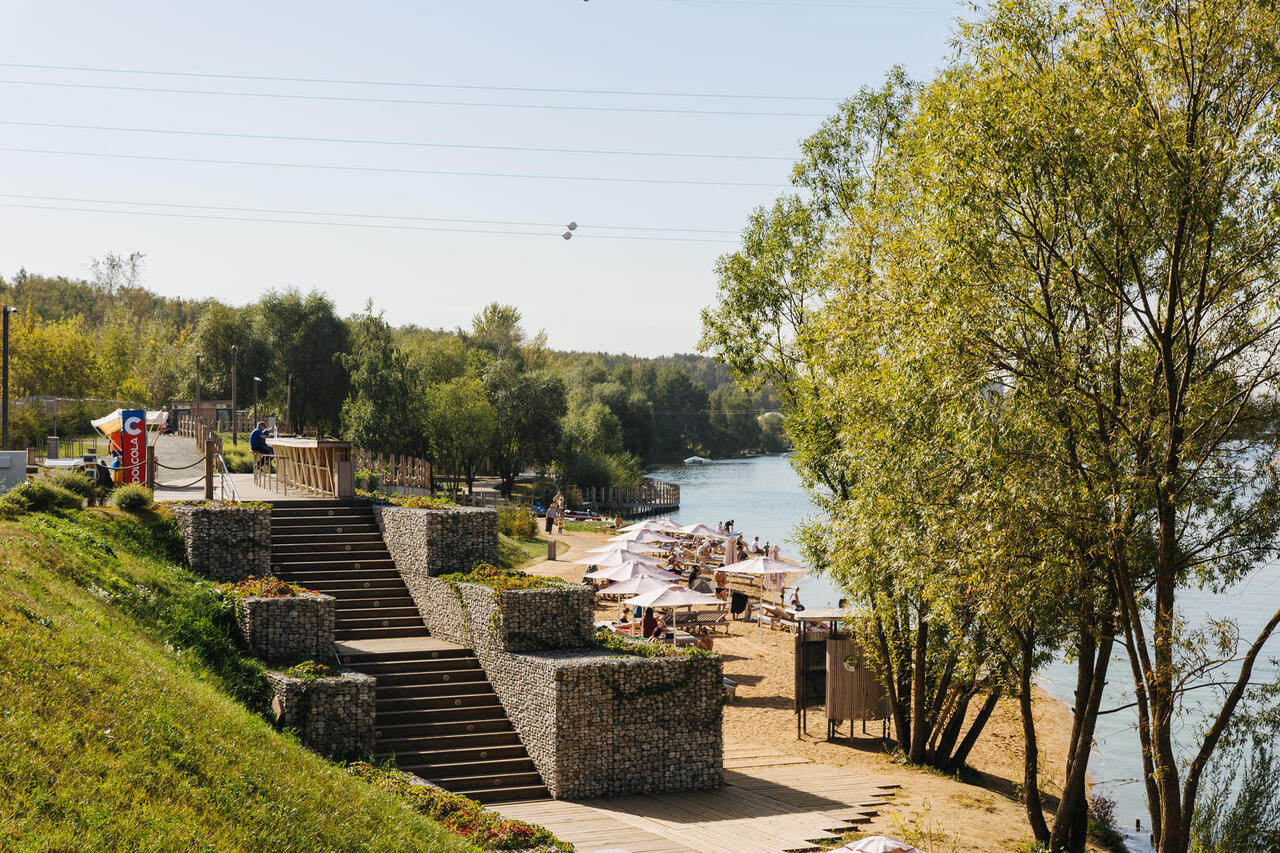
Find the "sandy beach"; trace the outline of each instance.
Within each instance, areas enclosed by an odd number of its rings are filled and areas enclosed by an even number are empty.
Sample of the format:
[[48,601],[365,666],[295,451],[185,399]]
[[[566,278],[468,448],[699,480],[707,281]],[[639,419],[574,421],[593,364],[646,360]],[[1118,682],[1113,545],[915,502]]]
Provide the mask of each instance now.
[[[880,737],[882,724],[869,721],[865,737],[860,723],[854,723],[855,738],[826,742],[827,721],[821,710],[809,711],[807,732],[797,738],[797,716],[793,710],[794,676],[793,672],[794,634],[765,627],[761,642],[755,623],[730,622],[730,635],[716,637],[715,651],[724,657],[724,674],[739,684],[735,701],[725,707],[724,734],[726,748],[751,746],[865,772],[872,777],[891,779],[902,785],[896,798],[867,828],[848,838],[881,833],[911,841],[931,853],[987,853],[1012,850],[1030,839],[1026,816],[1017,797],[1023,759],[1020,719],[1015,703],[1002,700],[967,761],[978,775],[969,783],[895,762]],[[1056,794],[1071,723],[1069,709],[1041,692],[1036,697],[1036,726],[1042,753],[1042,787],[1047,794]],[[543,561],[524,567],[527,572],[578,581],[585,567],[568,561],[606,540],[608,534],[566,531],[555,536],[570,548],[555,561]],[[616,617],[616,605],[598,608],[600,619]],[[848,735],[847,722],[841,734]]]

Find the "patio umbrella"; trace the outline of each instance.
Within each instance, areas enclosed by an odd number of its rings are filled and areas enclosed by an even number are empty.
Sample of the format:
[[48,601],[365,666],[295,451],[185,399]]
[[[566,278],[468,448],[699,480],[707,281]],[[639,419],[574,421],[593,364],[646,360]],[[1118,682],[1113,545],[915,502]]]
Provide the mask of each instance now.
[[640,594],[623,602],[630,605],[644,607],[666,607],[689,606],[703,604],[723,605],[724,602],[713,595],[694,591],[682,586],[675,586]]
[[711,537],[728,538],[726,534],[723,534],[703,523],[696,523],[685,525],[680,528],[681,533],[702,537]]
[[[765,556],[757,556],[741,562],[732,564],[732,568],[727,570],[735,574],[753,575],[761,577],[760,606],[762,610],[763,602],[764,576],[771,575],[806,574],[804,570],[791,563]],[[762,620],[758,618],[759,636],[762,641]]]
[[618,566],[629,561],[641,562],[656,567],[662,562],[657,559],[646,555],[628,551],[621,551],[610,553],[585,556],[573,562],[578,564],[591,565],[602,567]]
[[584,553],[587,555],[606,556],[615,554],[634,555],[650,560],[658,559],[649,553],[654,548],[640,543],[608,543],[608,544],[589,549]]
[[645,530],[665,532],[680,532],[679,526],[669,519],[665,518],[649,519],[628,525],[619,530],[623,533],[630,532],[634,530]]
[[610,595],[640,595],[659,592],[668,588],[671,583],[650,577],[638,576],[614,584],[601,590],[601,594]]
[[624,581],[636,577],[645,577],[672,582],[680,580],[681,576],[675,573],[654,567],[650,564],[637,560],[628,560],[616,566],[604,567],[584,575],[584,579],[599,580]]
[[830,853],[922,853],[918,849],[898,840],[881,835],[867,837],[836,849]]
[[637,530],[610,537],[608,541],[612,542],[629,543],[634,542],[650,544],[671,543],[678,541],[673,537],[657,531],[645,530]]

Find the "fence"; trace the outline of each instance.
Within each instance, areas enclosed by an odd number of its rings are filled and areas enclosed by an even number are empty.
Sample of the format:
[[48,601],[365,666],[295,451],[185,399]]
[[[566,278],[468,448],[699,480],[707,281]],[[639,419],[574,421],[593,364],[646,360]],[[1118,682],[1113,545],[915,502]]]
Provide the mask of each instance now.
[[639,487],[600,487],[582,486],[578,487],[584,505],[599,511],[617,512],[623,514],[641,515],[678,509],[680,502],[680,485],[654,480],[645,480]]
[[221,441],[212,428],[200,420],[188,417],[180,417],[177,422],[176,434],[183,437],[194,439],[198,447],[203,447],[206,441],[211,440],[216,441],[221,451]]
[[429,490],[431,486],[431,465],[427,460],[403,455],[389,454],[375,454],[359,449],[353,449],[354,467],[358,471],[365,469],[373,472],[378,479],[380,488],[387,486],[402,487]]

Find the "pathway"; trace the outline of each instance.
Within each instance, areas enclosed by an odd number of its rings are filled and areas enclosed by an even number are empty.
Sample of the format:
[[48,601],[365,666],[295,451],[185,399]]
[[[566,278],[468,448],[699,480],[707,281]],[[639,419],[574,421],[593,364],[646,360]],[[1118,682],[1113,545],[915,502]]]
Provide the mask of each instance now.
[[897,784],[867,777],[839,767],[817,764],[804,759],[745,749],[725,749],[725,786],[719,791],[629,796],[579,802],[563,801],[518,802],[494,806],[505,816],[543,825],[584,853],[608,850],[625,850],[631,853],[776,853],[818,849],[818,843],[834,843],[840,835],[871,819],[893,793]]

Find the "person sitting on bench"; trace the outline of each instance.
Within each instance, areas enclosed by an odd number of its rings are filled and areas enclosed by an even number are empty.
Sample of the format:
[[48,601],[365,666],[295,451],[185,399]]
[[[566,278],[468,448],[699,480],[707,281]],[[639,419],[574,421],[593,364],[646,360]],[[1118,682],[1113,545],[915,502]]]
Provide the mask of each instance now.
[[267,444],[265,435],[266,423],[259,420],[255,429],[250,433],[249,440],[251,452],[257,454],[274,455],[271,447]]

